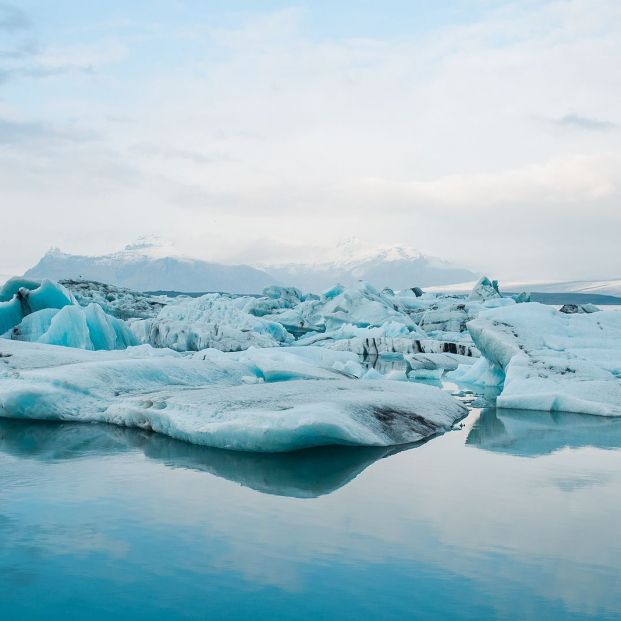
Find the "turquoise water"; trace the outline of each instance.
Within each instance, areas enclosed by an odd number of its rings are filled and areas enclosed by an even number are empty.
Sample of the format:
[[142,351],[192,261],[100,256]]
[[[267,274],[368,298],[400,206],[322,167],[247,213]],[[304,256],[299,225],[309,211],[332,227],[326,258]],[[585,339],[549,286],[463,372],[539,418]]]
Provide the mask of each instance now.
[[334,449],[287,455],[246,455],[194,447],[152,434],[106,426],[0,421],[0,620],[54,620],[351,619],[521,619],[619,619],[621,615],[621,421],[577,416],[506,412],[488,409],[471,413],[461,428],[408,449]]

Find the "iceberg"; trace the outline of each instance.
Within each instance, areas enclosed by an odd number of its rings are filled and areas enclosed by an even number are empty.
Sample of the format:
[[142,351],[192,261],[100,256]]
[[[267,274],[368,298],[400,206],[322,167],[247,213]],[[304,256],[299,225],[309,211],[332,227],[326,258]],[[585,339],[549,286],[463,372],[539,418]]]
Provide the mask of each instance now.
[[235,299],[221,294],[209,294],[196,298],[182,298],[163,307],[155,318],[131,321],[130,328],[140,342],[149,344],[155,347],[165,347],[178,351],[199,351],[210,347],[224,351],[239,351],[252,347],[271,347],[292,342],[293,338],[281,324],[252,315],[239,308],[240,302],[245,302],[246,298]]
[[335,338],[328,332],[326,338],[320,338],[324,335],[308,338],[293,345],[306,346],[314,344],[337,351],[345,351],[352,352],[365,359],[379,356],[390,357],[416,353],[451,353],[466,356],[479,356],[479,352],[472,342],[457,342],[418,337],[415,332],[409,337],[361,336],[349,338]]
[[419,306],[419,327],[435,338],[443,338],[447,340],[459,340],[459,334],[467,333],[467,323],[476,317],[482,311],[487,309],[508,306],[525,302],[528,298],[518,297],[504,297],[499,293],[497,281],[490,281],[484,276],[475,286],[467,299],[461,299],[454,296],[439,296],[427,301],[427,308]]
[[58,283],[72,293],[78,303],[85,307],[92,303],[98,304],[108,314],[121,319],[154,317],[167,304],[174,300],[163,295],[153,295],[94,281],[78,280],[62,280]]
[[[497,402],[498,407],[514,409],[570,412],[609,416],[621,416],[621,313],[611,311],[582,314],[564,314],[551,307],[536,303],[525,303],[481,312],[468,326],[472,339],[487,361],[487,368],[470,369],[470,373],[477,371],[481,374],[504,374],[504,385]],[[465,373],[460,367],[453,373],[464,377]]]
[[263,296],[272,299],[283,301],[290,306],[294,306],[304,299],[304,296],[301,290],[295,287],[287,287],[272,285],[262,289]]
[[39,287],[42,281],[34,280],[23,277],[14,277],[5,282],[5,283],[0,289],[0,302],[7,302],[11,300],[20,293],[20,289],[24,289],[26,291],[30,291]]
[[[289,333],[299,338],[310,332],[320,332],[325,330],[325,322],[323,317],[319,311],[321,304],[319,298],[308,297],[294,307],[283,307],[263,316],[265,320],[276,322],[283,326]],[[256,302],[250,306],[249,312],[256,314],[255,308],[262,302]],[[269,300],[273,307],[275,301]]]
[[208,294],[199,298],[182,298],[169,301],[155,317],[139,320],[130,320],[130,326],[139,341],[158,347],[168,347],[177,351],[197,351],[208,348],[216,348],[225,351],[239,351],[254,347],[269,347],[294,344],[304,346],[316,344],[362,354],[366,351],[393,353],[416,350],[412,340],[428,336],[415,323],[397,298],[383,294],[366,283],[360,283],[356,286],[347,288],[337,285],[320,296],[305,294],[294,288],[274,286],[265,289],[262,297],[235,296]]
[[412,330],[402,323],[390,321],[380,326],[372,327],[360,327],[350,324],[343,324],[338,329],[308,335],[298,339],[294,344],[299,347],[305,347],[311,345],[318,345],[323,347],[341,351],[349,351],[364,357],[371,356],[401,354],[417,350],[417,339],[426,338],[426,334],[416,327]]
[[435,370],[450,371],[456,370],[460,365],[469,367],[479,361],[481,358],[461,354],[449,353],[417,353],[404,356],[409,371]]
[[581,313],[582,314],[587,313],[600,312],[600,308],[593,304],[565,304],[558,310],[562,313],[571,314]]
[[[269,373],[261,375],[261,352],[253,351],[229,355],[214,350],[188,355],[143,346],[122,351],[90,351],[6,340],[0,344],[0,416],[10,418],[109,423],[153,431],[195,444],[241,451],[277,452],[329,445],[387,446],[410,443],[449,429],[455,421],[466,414],[466,407],[437,388],[409,383],[344,379],[340,371],[321,368],[312,361],[335,362],[333,352],[306,352],[298,356],[298,365],[306,366],[305,379],[290,373],[290,381],[269,382]],[[318,379],[308,379],[308,369],[313,367]]]
[[468,299],[471,301],[479,301],[483,302],[488,300],[502,297],[499,291],[497,280],[492,281],[483,275],[475,285]]
[[361,282],[349,288],[338,286],[324,294],[321,307],[319,311],[324,318],[326,330],[330,331],[338,328],[345,324],[350,324],[360,327],[382,326],[388,322],[397,322],[412,330],[416,329],[415,324],[405,311],[396,298],[389,297],[367,283]]
[[437,304],[426,310],[421,316],[419,325],[421,329],[429,333],[441,331],[446,332],[460,333],[466,331],[466,324],[472,317],[465,303],[451,303],[441,306]]
[[363,375],[364,370],[355,354],[348,352],[337,352],[313,346],[301,348],[256,348],[252,347],[245,351],[225,353],[215,350],[205,350],[197,355],[203,360],[208,360],[217,366],[233,362],[243,365],[246,369],[245,381],[249,383],[253,382],[252,376],[256,376],[256,381],[274,382],[298,379],[333,379],[338,376],[359,377]]
[[500,367],[490,364],[487,359],[480,357],[474,359],[474,364],[468,364],[460,363],[457,368],[449,371],[446,375],[446,379],[462,384],[472,384],[484,387],[497,387],[502,386],[505,378],[504,372]]
[[0,336],[6,339],[44,343],[91,350],[96,349],[120,349],[136,344],[137,340],[122,321],[105,313],[98,304],[91,303],[85,308],[81,307],[71,293],[63,286],[48,280],[38,282],[22,279],[10,279],[0,291],[0,315]]

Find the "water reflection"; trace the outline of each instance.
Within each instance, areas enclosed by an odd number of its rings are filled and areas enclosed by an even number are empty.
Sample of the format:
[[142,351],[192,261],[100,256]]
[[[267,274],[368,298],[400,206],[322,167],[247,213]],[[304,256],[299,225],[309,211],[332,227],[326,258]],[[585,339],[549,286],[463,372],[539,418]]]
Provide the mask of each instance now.
[[150,432],[101,424],[65,423],[0,419],[0,451],[19,457],[49,461],[67,460],[110,455],[131,451],[142,451],[147,458],[164,463],[170,467],[203,471],[264,493],[301,498],[311,498],[329,494],[347,484],[375,461],[407,449],[414,445],[395,447],[327,447],[277,454],[237,452],[193,445]]
[[467,436],[466,444],[487,450],[521,456],[533,457],[552,453],[563,448],[597,447],[603,449],[621,449],[621,419],[560,412],[547,412],[493,408],[484,408]]
[[[591,417],[487,409],[470,415],[464,427],[388,459],[383,459],[356,477],[374,459],[392,453],[381,449],[335,449],[290,455],[248,455],[195,447],[153,434],[107,426],[0,421],[0,619],[66,619],[73,610],[75,618],[175,620],[273,618],[301,621],[309,619],[408,619],[460,621],[491,619],[601,620],[621,618],[621,541],[618,536],[618,517],[621,513],[621,451],[608,449],[619,447],[620,421]],[[300,501],[272,494],[323,495],[320,499]],[[269,492],[258,495],[246,487]]]

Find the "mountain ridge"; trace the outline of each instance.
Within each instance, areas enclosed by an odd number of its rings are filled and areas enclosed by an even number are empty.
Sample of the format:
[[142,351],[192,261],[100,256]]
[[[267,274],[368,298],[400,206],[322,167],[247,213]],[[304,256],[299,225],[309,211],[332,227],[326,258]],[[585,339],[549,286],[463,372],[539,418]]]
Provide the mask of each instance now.
[[246,265],[228,265],[180,256],[158,256],[155,252],[138,253],[130,246],[121,251],[100,256],[74,255],[55,249],[48,251],[37,264],[25,272],[24,276],[31,278],[48,278],[59,280],[68,278],[93,280],[139,291],[156,290],[194,291],[215,291],[233,293],[255,293],[270,285],[276,284],[274,278],[262,270]]
[[350,285],[359,280],[365,280],[378,287],[401,289],[417,286],[440,285],[478,278],[478,274],[433,257],[428,257],[415,249],[402,246],[389,246],[369,247],[352,238],[337,246],[335,255],[321,262],[252,266],[243,264],[231,265],[192,258],[178,253],[172,245],[154,237],[142,237],[118,251],[103,255],[95,256],[69,254],[57,248],[50,249],[35,266],[26,271],[25,276],[30,278],[75,279],[79,278],[103,282],[140,291],[168,290],[186,292],[215,291],[233,293],[260,293],[265,286],[277,284],[297,287],[306,291],[322,291],[336,284]]

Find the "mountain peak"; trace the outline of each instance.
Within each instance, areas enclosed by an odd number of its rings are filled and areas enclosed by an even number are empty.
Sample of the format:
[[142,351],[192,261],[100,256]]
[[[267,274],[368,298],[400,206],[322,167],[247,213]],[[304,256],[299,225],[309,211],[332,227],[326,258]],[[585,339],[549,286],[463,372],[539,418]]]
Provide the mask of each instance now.
[[199,292],[220,291],[234,293],[257,293],[267,286],[276,283],[271,275],[247,265],[228,265],[208,262],[198,259],[188,259],[179,254],[172,244],[154,236],[140,238],[114,253],[96,256],[73,255],[52,249],[33,267],[26,272],[26,276],[32,278],[49,278],[56,280],[76,278],[97,281],[141,291],[156,290]]
[[145,235],[140,237],[125,246],[121,252],[123,254],[131,254],[153,258],[157,258],[170,257],[174,256],[178,257],[180,254],[174,245],[172,241],[164,239],[156,235]]
[[336,255],[333,263],[336,265],[350,265],[354,263],[365,263],[369,261],[380,261],[384,262],[403,261],[413,261],[423,257],[422,253],[415,248],[398,245],[371,245],[355,237],[349,237],[336,244]]

